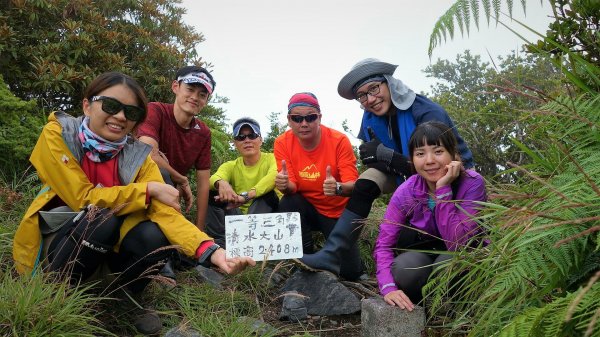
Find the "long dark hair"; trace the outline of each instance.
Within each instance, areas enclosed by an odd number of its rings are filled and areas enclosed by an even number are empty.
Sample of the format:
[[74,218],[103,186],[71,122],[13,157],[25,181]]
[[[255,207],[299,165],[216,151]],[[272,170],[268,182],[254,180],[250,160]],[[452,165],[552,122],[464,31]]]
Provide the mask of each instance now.
[[145,113],[142,119],[136,123],[136,126],[143,122],[146,117],[148,100],[142,87],[131,77],[119,72],[105,72],[94,79],[86,88],[84,93],[84,97],[89,100],[94,96],[110,87],[121,84],[126,85],[135,94],[137,105],[143,109]]

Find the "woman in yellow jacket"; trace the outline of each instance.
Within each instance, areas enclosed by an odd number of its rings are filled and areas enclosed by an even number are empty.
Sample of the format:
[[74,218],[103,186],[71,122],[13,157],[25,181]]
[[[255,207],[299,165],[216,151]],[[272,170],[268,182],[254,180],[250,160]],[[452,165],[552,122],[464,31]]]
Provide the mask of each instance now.
[[[52,113],[38,140],[30,159],[44,185],[27,211],[14,237],[13,255],[18,271],[24,273],[35,271],[40,264],[49,270],[64,272],[73,283],[86,280],[104,263],[112,272],[120,273],[118,280],[133,292],[141,292],[149,281],[148,275],[158,274],[157,264],[169,256],[173,251],[162,247],[174,245],[187,256],[196,258],[203,263],[212,263],[227,273],[236,273],[255,263],[249,258],[226,259],[224,251],[179,212],[178,190],[164,183],[158,167],[149,157],[151,147],[132,138],[130,133],[146,116],[147,99],[142,88],[129,76],[116,72],[101,74],[91,82],[84,93],[83,106],[84,116],[76,118],[62,112]],[[81,213],[63,222],[53,223],[59,209]]]

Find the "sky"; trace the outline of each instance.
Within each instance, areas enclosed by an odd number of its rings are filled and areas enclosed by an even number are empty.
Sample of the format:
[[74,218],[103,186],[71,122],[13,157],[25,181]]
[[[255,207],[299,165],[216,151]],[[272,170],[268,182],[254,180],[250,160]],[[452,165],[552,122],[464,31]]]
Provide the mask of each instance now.
[[[184,0],[181,6],[188,11],[183,20],[204,35],[205,41],[197,45],[198,54],[211,65],[209,69],[217,82],[215,93],[229,98],[229,104],[214,104],[224,109],[230,126],[236,119],[248,116],[259,121],[264,137],[269,129],[268,115],[272,112],[280,112],[280,122],[286,122],[288,100],[294,93],[309,91],[317,96],[321,108],[322,124],[342,131],[342,122],[346,119],[352,133],[348,135],[353,143],[358,142],[353,136],[358,133],[362,113],[357,102],[344,99],[337,94],[338,82],[356,62],[370,56],[399,66],[394,74],[416,92],[429,92],[434,80],[426,77],[422,70],[439,59],[453,60],[466,49],[482,56],[482,61],[491,62],[490,56],[504,56],[515,50],[519,50],[524,41],[504,27],[493,23],[488,27],[482,15],[479,30],[472,26],[469,36],[455,35],[454,39],[441,44],[434,50],[431,61],[427,53],[430,35],[436,20],[455,2],[447,0],[389,0],[367,1],[345,0],[220,0],[216,1]],[[551,8],[545,1],[542,7],[539,1],[528,1],[526,16],[519,2],[515,1],[513,16],[540,32],[545,32],[550,20]],[[532,41],[538,39],[514,22],[508,25]]]

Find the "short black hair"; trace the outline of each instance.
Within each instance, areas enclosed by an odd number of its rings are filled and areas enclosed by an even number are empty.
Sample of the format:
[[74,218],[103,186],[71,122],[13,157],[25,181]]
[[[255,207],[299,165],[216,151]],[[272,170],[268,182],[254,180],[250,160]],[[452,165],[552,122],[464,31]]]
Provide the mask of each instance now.
[[431,146],[442,146],[453,156],[460,156],[457,141],[452,129],[444,123],[437,121],[428,121],[417,126],[410,137],[409,144],[409,150],[411,159],[416,148],[428,145]]

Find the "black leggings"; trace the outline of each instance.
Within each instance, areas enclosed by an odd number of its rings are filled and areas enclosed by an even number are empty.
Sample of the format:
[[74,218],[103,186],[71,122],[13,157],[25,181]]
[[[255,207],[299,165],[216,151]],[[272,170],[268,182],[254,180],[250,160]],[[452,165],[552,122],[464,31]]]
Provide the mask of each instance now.
[[[405,293],[414,304],[419,303],[423,298],[422,289],[435,269],[445,261],[451,259],[452,255],[442,254],[437,254],[433,252],[418,252],[409,250],[427,250],[444,252],[447,248],[442,240],[427,234],[422,233],[410,228],[403,230],[396,247],[401,251],[393,260],[391,271],[397,287],[405,292]],[[410,251],[403,251],[405,249]]]
[[109,209],[103,209],[93,216],[88,213],[76,223],[70,222],[58,231],[49,246],[48,252],[49,270],[60,272],[68,276],[72,284],[87,280],[103,262],[108,262],[111,271],[123,273],[118,277],[118,283],[126,286],[133,292],[141,292],[150,280],[146,275],[154,275],[158,273],[158,268],[150,268],[158,263],[163,261],[173,253],[174,249],[158,249],[169,245],[169,242],[157,225],[150,221],[144,221],[132,228],[123,239],[118,253],[113,252],[113,246],[118,242],[120,231],[124,218],[113,215]]
[[119,253],[112,253],[109,259],[109,266],[112,271],[122,273],[119,279],[121,284],[126,285],[134,293],[141,292],[151,280],[148,276],[157,275],[162,267],[162,264],[169,258],[176,254],[177,250],[173,247],[167,249],[163,248],[171,245],[167,238],[160,229],[157,224],[151,221],[143,221],[131,229],[124,238],[120,246]]

